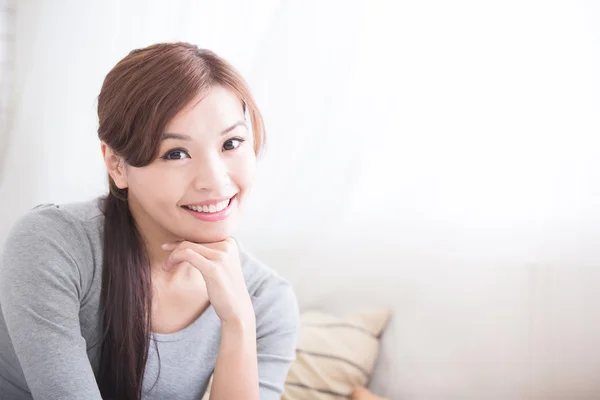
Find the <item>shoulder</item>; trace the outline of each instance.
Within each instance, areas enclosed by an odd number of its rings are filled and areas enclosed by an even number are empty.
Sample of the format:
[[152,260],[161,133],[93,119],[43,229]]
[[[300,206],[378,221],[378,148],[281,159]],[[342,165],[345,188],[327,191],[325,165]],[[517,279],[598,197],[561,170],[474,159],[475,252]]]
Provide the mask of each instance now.
[[22,274],[25,267],[33,273],[38,269],[48,270],[53,269],[68,273],[74,277],[80,273],[80,267],[93,263],[94,243],[98,241],[90,236],[99,236],[100,232],[96,229],[90,229],[90,222],[93,228],[101,225],[97,217],[102,215],[97,199],[85,202],[62,204],[41,204],[28,211],[18,219],[12,227],[5,242],[0,266],[5,276],[10,275],[11,271],[15,274]]
[[89,201],[73,203],[61,204],[48,203],[39,205],[30,210],[19,218],[12,227],[7,238],[5,250],[10,250],[11,246],[19,247],[23,244],[32,244],[44,239],[49,240],[58,245],[80,249],[82,243],[86,244],[88,234],[86,228],[91,220],[94,225],[98,225],[103,212],[99,209],[100,199],[97,198]]
[[288,281],[278,274],[275,270],[261,262],[242,246],[238,244],[240,248],[240,259],[248,290],[252,298],[257,320],[257,327],[260,331],[261,326],[274,324],[283,325],[288,329],[296,329],[298,322],[298,304],[296,296],[292,286]]
[[285,296],[293,296],[294,292],[290,283],[276,272],[275,270],[261,262],[242,245],[238,243],[240,255],[240,260],[247,286],[250,293],[253,297],[259,297],[267,295],[271,296],[279,294]]

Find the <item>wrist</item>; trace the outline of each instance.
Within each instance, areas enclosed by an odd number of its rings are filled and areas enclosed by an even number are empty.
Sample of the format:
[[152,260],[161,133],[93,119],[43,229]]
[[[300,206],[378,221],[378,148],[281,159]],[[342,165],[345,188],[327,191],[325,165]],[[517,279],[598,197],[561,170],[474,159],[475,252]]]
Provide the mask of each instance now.
[[256,324],[255,315],[253,314],[246,316],[238,316],[221,321],[222,329],[223,333],[241,333],[245,334],[250,333],[256,333]]

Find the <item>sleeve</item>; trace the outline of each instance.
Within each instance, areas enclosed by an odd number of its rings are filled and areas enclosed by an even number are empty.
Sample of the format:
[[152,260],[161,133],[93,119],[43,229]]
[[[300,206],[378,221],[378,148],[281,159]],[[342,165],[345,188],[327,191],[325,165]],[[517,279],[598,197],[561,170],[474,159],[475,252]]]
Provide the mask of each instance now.
[[45,210],[34,210],[24,216],[15,224],[5,244],[0,270],[0,304],[10,338],[33,399],[56,400],[72,400],[79,399],[102,400],[86,350],[86,343],[81,334],[79,318],[80,300],[82,296],[80,273],[76,260],[86,237],[82,227],[75,221],[67,220],[64,212],[53,207]]
[[289,370],[296,356],[296,345],[299,322],[299,316],[297,300],[291,285],[277,275],[273,276],[263,283],[253,297],[253,301],[257,322],[257,350],[260,396],[260,400],[269,400],[280,399],[283,393],[285,381]]

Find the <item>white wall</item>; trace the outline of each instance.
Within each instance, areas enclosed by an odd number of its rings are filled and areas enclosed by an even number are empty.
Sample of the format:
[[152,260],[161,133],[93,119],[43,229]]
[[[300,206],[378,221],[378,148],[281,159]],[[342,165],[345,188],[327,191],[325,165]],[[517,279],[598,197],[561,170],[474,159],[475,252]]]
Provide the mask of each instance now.
[[6,138],[4,134],[8,128],[9,104],[9,95],[11,88],[12,75],[13,71],[14,43],[14,24],[16,5],[14,0],[2,0],[0,3],[0,183],[2,168],[1,170],[2,160],[6,153],[7,145],[4,141]]
[[423,1],[265,2],[83,1],[19,1],[16,23],[15,113],[0,188],[0,244],[16,216],[38,203],[83,200],[105,191],[105,178],[96,135],[95,97],[108,70],[131,49],[158,41],[185,40],[216,50],[246,75],[264,112],[270,140],[241,235],[256,252],[294,282],[304,307],[330,304],[333,292],[345,301],[391,303],[400,322],[393,326],[398,344],[396,372],[400,377],[386,394],[411,398],[443,398],[442,393],[471,393],[474,398],[550,398],[550,392],[573,398],[600,392],[592,383],[598,364],[599,305],[593,293],[599,293],[600,241],[600,113],[600,5],[591,1]]

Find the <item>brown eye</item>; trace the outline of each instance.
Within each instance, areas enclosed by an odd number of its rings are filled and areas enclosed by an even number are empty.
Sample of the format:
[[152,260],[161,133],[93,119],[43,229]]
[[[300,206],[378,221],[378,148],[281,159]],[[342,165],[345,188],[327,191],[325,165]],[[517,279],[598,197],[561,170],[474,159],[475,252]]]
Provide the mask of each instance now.
[[181,149],[176,149],[170,151],[165,154],[165,155],[161,157],[166,160],[180,160],[185,158],[189,158],[189,155],[185,150]]
[[230,151],[228,150],[233,150],[240,146],[245,140],[241,138],[233,138],[226,141],[223,146],[223,150]]

